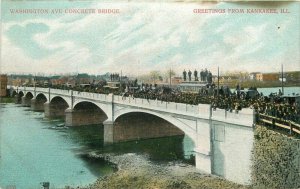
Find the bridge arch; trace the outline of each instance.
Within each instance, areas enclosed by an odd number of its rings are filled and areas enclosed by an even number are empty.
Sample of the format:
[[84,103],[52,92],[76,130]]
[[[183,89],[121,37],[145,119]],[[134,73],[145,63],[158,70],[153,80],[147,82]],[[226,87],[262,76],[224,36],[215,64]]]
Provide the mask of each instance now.
[[50,103],[52,105],[61,105],[59,106],[64,107],[66,108],[70,107],[69,102],[68,104],[68,100],[63,97],[59,96],[54,96],[56,97],[51,98]]
[[89,101],[85,101],[83,100],[79,102],[78,102],[74,105],[73,109],[68,109],[66,112],[66,126],[72,126],[91,125],[96,125],[101,124],[106,120],[108,119],[108,116],[105,111],[101,108],[95,103]]
[[24,95],[23,91],[19,91],[16,95],[15,98],[15,102],[19,104],[20,103],[22,102],[22,97],[24,97]]
[[35,111],[44,111],[44,105],[48,100],[46,96],[42,93],[38,93],[35,98],[31,100],[31,109]]
[[42,101],[41,100],[45,102],[49,101],[48,97],[46,97],[48,96],[43,93],[37,93],[36,97],[35,97],[38,101]]
[[22,97],[24,96],[24,92],[23,91],[19,91],[18,94],[21,98]]
[[118,111],[116,111],[114,116],[114,120],[116,120],[122,116],[132,113],[143,113],[155,116],[160,118],[166,121],[174,126],[180,130],[186,135],[190,138],[191,138],[194,144],[196,144],[197,139],[196,132],[185,123],[182,121],[178,119],[171,116],[162,114],[157,112],[145,110],[135,109],[122,109]]
[[16,90],[12,90],[10,94],[12,98],[13,97],[14,97],[18,94]]
[[51,104],[63,103],[63,104],[67,106],[67,108],[70,107],[71,103],[70,104],[70,99],[67,98],[63,96],[51,96],[49,102]]
[[49,103],[45,103],[44,109],[45,111],[45,117],[53,118],[60,117],[62,117],[61,118],[65,116],[65,110],[69,107],[70,107],[68,102],[64,97],[58,96],[54,96]]
[[73,105],[73,106],[75,110],[87,108],[88,106],[92,106],[89,108],[95,109],[96,107],[102,111],[103,111],[103,112],[107,117],[108,115],[107,111],[107,107],[105,107],[105,105],[93,102],[93,101],[88,100],[84,100],[80,99],[81,100],[75,100],[74,104]]
[[47,96],[42,93],[38,93],[40,94],[37,94],[36,99],[38,101],[43,101],[44,103],[48,101]]
[[21,98],[22,100],[22,105],[25,106],[31,106],[31,101],[34,97],[34,95],[30,92],[25,92],[25,95]]
[[73,107],[75,107],[84,102],[85,103],[91,103],[95,105],[107,116],[107,120],[112,120],[112,111],[111,104],[107,103],[102,103],[94,102],[93,100],[83,99],[75,99],[74,104],[73,102]]
[[25,98],[30,99],[31,99],[35,96],[30,92],[26,92],[25,94]]

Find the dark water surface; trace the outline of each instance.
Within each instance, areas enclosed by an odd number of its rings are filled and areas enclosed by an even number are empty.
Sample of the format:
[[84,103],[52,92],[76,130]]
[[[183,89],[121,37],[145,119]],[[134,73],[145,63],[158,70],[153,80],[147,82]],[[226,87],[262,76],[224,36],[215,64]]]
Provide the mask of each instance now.
[[27,108],[12,104],[0,104],[0,145],[1,150],[0,167],[0,188],[4,188],[11,185],[21,189],[28,189],[41,188],[40,183],[46,181],[50,182],[50,188],[62,188],[67,185],[73,186],[84,185],[94,182],[97,178],[111,173],[115,170],[115,166],[110,163],[103,160],[90,159],[85,154],[92,151],[107,153],[128,153],[147,154],[153,161],[158,163],[175,160],[183,160],[189,158],[194,146],[192,142],[188,137],[178,136],[121,143],[110,146],[103,147],[103,126],[99,125],[68,128],[57,128],[56,126],[62,124],[64,120],[52,120],[44,119],[44,112],[34,112]]

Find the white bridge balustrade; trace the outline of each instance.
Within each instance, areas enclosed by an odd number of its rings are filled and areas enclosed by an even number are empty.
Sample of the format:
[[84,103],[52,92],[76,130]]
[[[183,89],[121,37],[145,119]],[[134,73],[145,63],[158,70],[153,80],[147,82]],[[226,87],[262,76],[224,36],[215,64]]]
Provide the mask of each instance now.
[[49,92],[49,88],[36,88],[36,92],[43,92],[41,93],[45,92],[43,93]]
[[60,95],[67,95],[67,96],[71,95],[72,91],[73,90],[69,90],[57,89],[51,89],[50,87],[50,93]]
[[244,108],[243,110],[237,111],[233,110],[232,112],[224,110],[225,109],[218,109],[212,110],[212,120],[223,122],[240,125],[251,127],[253,126],[254,120],[254,110],[249,108]]
[[[154,100],[137,98],[129,97],[123,97],[115,94],[114,99],[114,103],[118,103],[126,105],[134,106],[144,108],[149,108],[157,110],[166,111],[174,113],[178,113],[188,115],[199,115],[200,111],[198,111],[203,109],[202,105],[201,104],[199,109],[199,105],[192,105],[179,103],[162,101],[160,100]],[[209,115],[209,111],[204,111],[202,112]],[[207,109],[209,105],[207,105],[206,109]]]
[[103,101],[107,100],[107,97],[108,95],[96,93],[84,92],[77,91],[73,91],[73,96],[76,97],[90,99],[95,99]]
[[[97,119],[97,112],[88,112],[86,116],[82,111],[75,111],[74,108],[78,103],[87,102],[93,104],[103,111],[107,119],[103,122],[104,126],[104,143],[113,143],[115,138],[114,122],[118,117],[132,112],[139,113],[147,113],[161,118],[172,124],[178,128],[191,138],[195,145],[196,167],[203,172],[216,174],[224,177],[232,181],[243,184],[250,184],[251,176],[248,170],[250,170],[250,164],[242,165],[231,167],[228,172],[229,158],[235,161],[233,156],[237,156],[238,151],[230,152],[237,146],[244,149],[243,154],[249,154],[249,157],[242,157],[250,160],[251,147],[243,145],[249,145],[253,143],[253,133],[254,113],[252,109],[244,109],[238,112],[230,112],[219,109],[213,110],[209,104],[202,104],[194,105],[156,100],[136,98],[110,94],[101,94],[59,89],[31,87],[17,87],[9,86],[10,90],[14,90],[19,94],[24,94],[24,98],[29,97],[34,99],[32,103],[38,103],[39,101],[35,99],[38,95],[44,95],[44,107],[45,115],[60,114],[62,112],[55,112],[51,114],[51,111],[64,111],[67,126],[79,125],[86,120],[90,123],[93,123],[93,119]],[[52,104],[53,98],[63,100],[65,105],[61,106]],[[236,172],[243,175],[243,179],[236,178]],[[220,169],[220,162],[227,168]],[[245,153],[245,149],[249,149],[249,153]],[[238,136],[249,136],[242,138]],[[82,116],[77,119],[76,116]],[[223,157],[225,153],[227,157]]]

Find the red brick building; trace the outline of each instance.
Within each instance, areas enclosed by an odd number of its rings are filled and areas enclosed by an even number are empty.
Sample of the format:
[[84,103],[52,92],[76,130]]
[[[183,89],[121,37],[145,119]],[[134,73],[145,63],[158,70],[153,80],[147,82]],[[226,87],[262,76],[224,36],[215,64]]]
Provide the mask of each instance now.
[[0,75],[0,96],[3,97],[7,95],[7,84],[8,78],[7,80],[7,75]]

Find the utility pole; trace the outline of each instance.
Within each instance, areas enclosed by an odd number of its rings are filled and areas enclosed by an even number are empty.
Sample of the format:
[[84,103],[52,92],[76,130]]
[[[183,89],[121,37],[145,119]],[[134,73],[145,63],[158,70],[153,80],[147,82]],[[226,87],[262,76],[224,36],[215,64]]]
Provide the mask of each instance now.
[[282,91],[282,95],[284,95],[284,91],[283,78],[283,63],[281,66],[281,85]]
[[217,83],[217,98],[219,98],[219,67],[218,65],[218,70]]
[[170,88],[171,86],[171,69],[170,67],[169,76],[169,81],[170,79],[169,83]]
[[120,81],[121,83],[122,79],[122,71],[121,69],[121,73],[120,76],[121,74]]
[[120,85],[121,92],[123,92],[122,83],[122,71],[121,69],[120,79],[119,77]]

